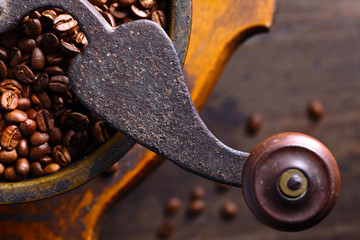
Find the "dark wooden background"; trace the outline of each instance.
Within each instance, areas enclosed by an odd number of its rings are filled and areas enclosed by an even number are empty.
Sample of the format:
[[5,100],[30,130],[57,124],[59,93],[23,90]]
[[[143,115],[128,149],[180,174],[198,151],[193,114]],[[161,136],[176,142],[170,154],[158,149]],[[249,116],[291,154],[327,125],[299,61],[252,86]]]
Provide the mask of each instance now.
[[[245,204],[240,189],[233,188],[224,193],[216,192],[214,183],[188,173],[169,162],[165,163],[139,187],[112,207],[106,215],[100,238],[107,240],[119,239],[134,240],[147,240],[156,239],[156,230],[167,217],[163,213],[163,207],[167,199],[172,196],[179,196],[183,202],[181,210],[172,218],[176,226],[175,232],[171,239],[188,240],[279,239],[360,239],[360,97],[358,93],[360,89],[360,0],[278,0],[274,29],[268,34],[253,37],[240,47],[228,64],[202,113],[203,120],[220,140],[234,148],[249,151],[261,140],[276,133],[286,131],[296,131],[306,133],[317,138],[330,148],[339,164],[342,184],[339,200],[331,214],[320,224],[309,230],[297,233],[283,233],[269,228],[259,223],[252,215]],[[188,219],[185,213],[191,188],[196,185],[202,185],[206,190],[206,210],[200,217]],[[255,111],[260,112],[264,118],[264,126],[256,136],[250,137],[245,134],[245,116]],[[324,104],[326,111],[325,117],[317,124],[309,120],[306,113],[307,103],[313,99],[320,99]],[[230,199],[239,205],[239,215],[232,221],[224,221],[219,214],[220,205]]]

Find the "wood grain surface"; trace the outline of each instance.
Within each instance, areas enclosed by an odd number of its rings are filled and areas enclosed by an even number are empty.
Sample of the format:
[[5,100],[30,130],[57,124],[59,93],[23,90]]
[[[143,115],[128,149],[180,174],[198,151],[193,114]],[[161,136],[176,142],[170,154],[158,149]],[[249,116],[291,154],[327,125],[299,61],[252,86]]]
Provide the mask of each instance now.
[[[273,230],[259,223],[246,207],[240,189],[233,188],[223,193],[216,192],[214,183],[195,176],[180,169],[168,162],[162,165],[148,180],[109,211],[99,239],[125,239],[130,240],[157,239],[156,231],[163,221],[170,218],[163,213],[164,204],[172,196],[180,197],[183,203],[182,208],[172,219],[176,227],[174,234],[170,239],[179,240],[198,240],[277,239],[360,239],[360,210],[359,206],[360,189],[358,185],[360,181],[360,98],[358,93],[360,89],[360,1],[356,0],[301,0],[278,0],[274,29],[269,34],[253,37],[240,47],[228,64],[204,109],[202,116],[207,124],[217,137],[232,147],[243,150],[250,151],[260,140],[279,132],[288,131],[297,131],[306,133],[319,139],[332,151],[339,164],[342,180],[339,200],[334,209],[324,221],[310,230],[294,233],[285,233]],[[186,215],[186,207],[192,187],[199,184],[206,189],[206,210],[200,217],[189,219]],[[245,134],[245,118],[252,112],[260,112],[264,118],[264,126],[257,135],[250,137]],[[306,110],[308,102],[314,99],[320,99],[324,105],[326,112],[324,118],[318,122],[309,121]],[[219,215],[219,208],[226,200],[231,200],[238,204],[239,210],[238,216],[233,221],[224,221]]]

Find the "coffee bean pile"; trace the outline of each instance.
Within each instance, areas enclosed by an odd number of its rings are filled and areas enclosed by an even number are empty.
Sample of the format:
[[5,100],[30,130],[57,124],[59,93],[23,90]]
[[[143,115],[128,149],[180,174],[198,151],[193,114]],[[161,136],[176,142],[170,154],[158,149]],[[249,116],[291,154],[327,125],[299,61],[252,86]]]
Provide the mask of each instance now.
[[139,19],[147,19],[151,20],[155,22],[165,29],[167,25],[166,14],[165,16],[166,0],[89,0],[103,16],[113,28],[123,23],[127,23]]
[[[84,107],[76,97],[70,88],[69,80],[66,75],[68,68],[74,57],[80,53],[88,43],[85,35],[81,31],[77,21],[70,15],[57,8],[50,8],[33,12],[24,18],[19,25],[12,30],[0,35],[0,166],[0,179],[8,181],[17,181],[29,177],[38,177],[56,172],[73,160],[87,155],[95,150],[103,143],[107,141],[115,131]],[[165,15],[158,7],[165,5],[153,0],[138,1],[121,0],[117,1],[91,1],[102,15],[114,26],[141,18],[150,18],[165,28],[166,24]]]

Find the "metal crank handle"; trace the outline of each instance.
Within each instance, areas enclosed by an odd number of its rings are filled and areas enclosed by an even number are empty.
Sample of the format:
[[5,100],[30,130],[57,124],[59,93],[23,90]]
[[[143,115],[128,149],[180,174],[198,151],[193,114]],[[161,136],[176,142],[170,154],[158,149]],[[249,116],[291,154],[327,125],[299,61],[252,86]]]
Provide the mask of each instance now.
[[[137,142],[191,172],[219,182],[243,188],[244,197],[251,210],[262,222],[280,230],[291,231],[301,230],[312,226],[322,220],[331,210],[339,193],[340,179],[337,165],[333,157],[326,147],[316,140],[303,134],[291,133],[278,134],[263,141],[250,154],[229,148],[215,138],[202,121],[192,103],[175,49],[165,32],[156,24],[145,20],[135,21],[112,29],[86,0],[54,0],[38,1],[0,0],[0,6],[3,10],[4,23],[0,24],[0,32],[6,30],[12,22],[16,21],[29,12],[28,6],[53,6],[62,7],[76,18],[89,41],[87,48],[75,58],[69,69],[68,75],[74,92],[85,106],[122,133],[133,138]],[[85,16],[87,21],[80,21],[85,15],[80,16],[79,12],[91,12]]]

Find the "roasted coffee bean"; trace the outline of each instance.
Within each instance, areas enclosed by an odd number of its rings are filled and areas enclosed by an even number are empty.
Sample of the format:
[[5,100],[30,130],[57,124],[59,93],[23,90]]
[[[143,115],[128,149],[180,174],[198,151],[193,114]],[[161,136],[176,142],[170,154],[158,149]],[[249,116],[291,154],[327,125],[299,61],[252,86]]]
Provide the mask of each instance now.
[[233,218],[237,215],[238,211],[238,207],[237,206],[234,202],[230,201],[228,201],[224,203],[221,208],[221,214],[226,218]]
[[3,47],[8,48],[8,49],[16,46],[19,38],[19,34],[15,31],[9,31],[4,33],[1,38],[1,43]]
[[35,77],[35,80],[32,87],[33,91],[36,93],[44,92],[48,85],[49,81],[49,76],[45,73],[41,73]]
[[177,212],[180,208],[182,204],[181,200],[177,197],[174,197],[170,198],[166,204],[165,209],[166,213],[171,214],[173,214]]
[[30,19],[29,21],[25,23],[24,31],[26,35],[30,38],[35,38],[41,34],[42,30],[42,26],[40,21],[38,20],[40,19]]
[[25,111],[31,108],[31,103],[29,98],[19,98],[18,100],[18,104],[17,109]]
[[7,76],[8,71],[7,70],[6,64],[1,60],[0,61],[0,80],[2,80],[6,78]]
[[53,105],[53,109],[56,111],[60,110],[64,108],[64,101],[62,97],[58,95],[53,95],[52,100]]
[[81,157],[82,157],[82,153],[76,149],[71,146],[67,147],[66,147],[71,157],[71,159],[77,159]]
[[21,64],[16,66],[15,71],[14,73],[17,79],[22,82],[26,84],[31,84],[35,79],[34,73],[32,71],[27,65]]
[[62,141],[64,145],[64,146],[69,147],[71,145],[71,141],[74,135],[75,135],[75,131],[73,130],[68,130],[64,133]]
[[34,132],[31,136],[29,140],[30,140],[30,144],[33,146],[37,146],[49,141],[49,134],[36,131],[37,132]]
[[70,161],[71,163],[71,157],[66,147],[61,145],[58,145],[53,148],[52,153],[53,160],[61,166],[66,166]]
[[156,1],[154,0],[138,0],[139,3],[141,7],[146,9],[150,9],[156,5]]
[[40,19],[41,18],[41,14],[37,11],[34,11],[30,13],[29,16],[30,19]]
[[43,11],[42,11],[41,15],[46,18],[52,21],[57,17],[57,13],[53,10],[52,9],[48,9]]
[[24,178],[25,177],[27,176],[30,170],[30,164],[27,158],[19,158],[16,162],[16,171],[20,176]]
[[57,93],[65,93],[69,90],[70,86],[70,83],[67,77],[63,75],[58,75],[50,78],[49,84],[49,88],[53,91]]
[[21,123],[19,127],[20,127],[21,132],[27,135],[31,135],[32,134],[36,131],[37,125],[35,121],[31,119],[26,119],[25,121]]
[[20,123],[25,121],[28,118],[26,112],[25,112],[21,110],[16,109],[10,112],[7,112],[5,115],[5,119],[8,121],[12,122],[16,122]]
[[61,14],[55,18],[53,22],[54,26],[55,29],[60,32],[64,32],[69,30],[72,28],[77,26],[78,24],[76,20],[71,16],[68,14]]
[[36,94],[32,94],[31,97],[31,101],[35,108],[36,109],[46,109],[50,110],[52,106],[52,103],[49,97],[46,93],[47,92],[43,92]]
[[5,61],[7,60],[7,51],[3,48],[0,46],[0,60]]
[[[2,119],[0,122],[0,136],[9,124],[5,119]],[[1,147],[0,149],[1,151]]]
[[34,39],[30,38],[23,38],[18,41],[17,45],[20,50],[24,52],[30,52],[36,47],[36,43]]
[[74,57],[80,53],[80,49],[75,46],[74,44],[70,43],[67,42],[62,39],[60,42],[60,48],[63,53],[68,56],[73,57]]
[[137,0],[118,0],[119,7],[124,8],[128,7],[135,3]]
[[324,107],[321,101],[319,100],[312,100],[308,105],[308,111],[309,115],[312,120],[318,120],[322,118],[325,112]]
[[37,125],[39,130],[43,132],[48,132],[52,130],[55,126],[55,123],[53,115],[47,110],[42,109],[37,113],[36,120]]
[[1,141],[0,139],[1,145],[2,147],[7,150],[12,150],[16,148],[20,141],[22,136],[21,137],[20,129],[15,125],[10,125],[4,130],[1,136]]
[[29,65],[31,62],[31,54],[29,53],[25,53],[24,55],[23,53],[21,60],[20,59],[20,64],[26,65],[24,64]]
[[205,202],[201,199],[198,199],[191,201],[188,206],[188,213],[191,215],[197,215],[203,212],[205,208]]
[[246,126],[248,134],[254,134],[258,132],[261,128],[263,124],[263,118],[261,114],[256,112],[254,113],[253,113],[248,116]]
[[56,35],[52,33],[45,33],[42,38],[41,43],[42,48],[44,52],[48,54],[51,53],[56,53],[57,50],[59,45],[59,41]]
[[92,4],[99,7],[105,4],[106,4],[107,0],[89,0],[91,4]]
[[19,156],[25,157],[29,155],[29,151],[28,140],[26,138],[22,138],[19,142],[19,143],[16,148],[16,150]]
[[61,168],[62,167],[58,164],[56,163],[51,163],[47,165],[43,168],[43,173],[44,175],[48,175],[56,172],[60,170]]
[[8,67],[12,68],[18,65],[22,57],[21,51],[18,48],[14,47],[9,51],[8,56]]
[[14,148],[13,150],[1,150],[0,153],[0,162],[4,164],[7,164],[12,163],[16,161],[18,157],[17,152]]
[[110,26],[115,27],[116,27],[116,22],[112,14],[106,11],[104,11],[103,14],[103,16],[110,25]]
[[36,47],[35,47],[32,52],[31,60],[31,64],[32,68],[38,71],[42,70],[44,68],[45,62],[45,57],[44,53],[40,48]]
[[95,137],[96,140],[102,143],[109,139],[109,134],[106,125],[103,121],[99,121],[97,122],[96,122],[93,128],[93,133]]
[[110,12],[113,17],[117,19],[122,19],[128,16],[129,15],[129,11],[126,9],[120,8],[118,3],[116,2],[112,4],[111,5],[109,9]]
[[22,94],[23,88],[21,84],[15,80],[11,79],[6,79],[0,83],[0,89],[1,93],[3,93],[9,90],[13,92],[18,95]]
[[38,162],[32,162],[30,165],[30,174],[31,172],[32,176],[37,177],[39,177],[43,175],[43,170],[41,164]]
[[161,225],[157,231],[157,234],[158,238],[162,239],[166,239],[171,237],[174,233],[175,229],[175,225],[172,220],[171,220],[167,219],[169,220],[164,221]]
[[76,131],[74,135],[71,140],[71,145],[76,149],[80,151],[84,150],[87,146],[88,145],[89,137],[87,131],[83,131],[85,130],[81,131]]
[[24,85],[22,89],[22,97],[29,98],[31,94],[32,90],[31,91],[31,86],[29,85]]
[[151,16],[151,20],[158,24],[159,25],[164,29],[165,29],[167,25],[165,13],[160,10],[155,10],[157,11],[152,12]]
[[63,137],[62,138],[62,133],[60,129],[58,127],[54,127],[49,133],[49,141],[54,144],[59,143],[60,143]]
[[89,118],[85,115],[77,112],[74,112],[70,113],[66,120],[66,124],[71,128],[77,130],[83,130],[87,128],[89,124]]
[[17,108],[19,101],[18,95],[11,91],[5,91],[1,96],[1,100],[0,100],[2,108],[8,110],[13,110]]
[[46,156],[42,157],[39,161],[39,163],[43,166],[45,166],[53,162],[53,160],[51,156]]
[[49,152],[50,148],[49,144],[47,142],[45,143],[35,147],[30,148],[29,157],[31,159],[35,161],[39,160],[40,159],[45,156]]
[[74,42],[81,46],[86,46],[88,43],[88,41],[84,33],[80,32],[78,32],[73,38]]
[[47,63],[50,65],[58,65],[62,63],[63,61],[63,57],[60,53],[57,53],[53,54],[47,54],[45,58]]
[[64,75],[65,72],[64,71],[61,67],[57,66],[48,66],[50,67],[46,67],[44,70],[44,72],[48,74],[50,76],[60,75]]
[[146,10],[139,9],[136,5],[131,5],[131,10],[133,14],[137,17],[141,19],[144,19],[149,17],[151,13],[150,11],[146,9]]
[[4,178],[8,181],[17,181],[21,180],[21,176],[16,172],[15,166],[8,166],[10,167],[6,167],[4,171]]
[[200,199],[204,198],[205,194],[205,189],[203,187],[199,186],[196,186],[192,189],[191,194],[191,198],[194,199]]
[[37,115],[37,111],[34,109],[31,108],[26,111],[26,112],[28,116],[28,118],[35,121]]
[[0,164],[0,177],[3,175],[5,168],[3,164],[1,162]]

